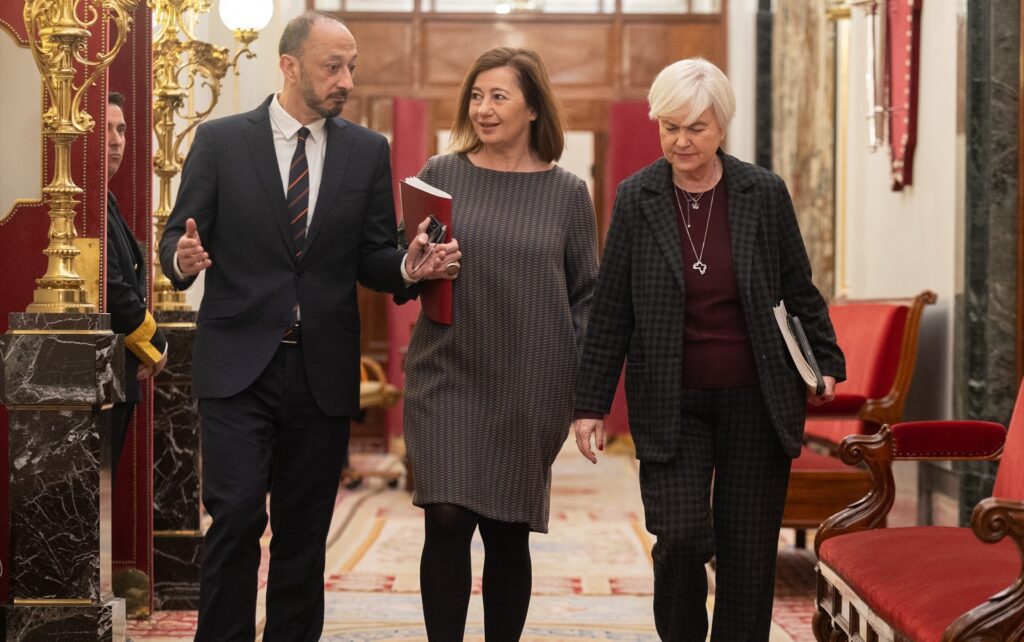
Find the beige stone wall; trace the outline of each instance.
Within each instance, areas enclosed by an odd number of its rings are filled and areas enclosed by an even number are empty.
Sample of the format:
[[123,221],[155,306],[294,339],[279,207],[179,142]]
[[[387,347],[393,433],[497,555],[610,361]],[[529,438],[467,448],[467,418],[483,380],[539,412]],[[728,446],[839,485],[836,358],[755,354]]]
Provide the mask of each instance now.
[[42,142],[41,123],[43,90],[38,70],[29,49],[18,46],[8,30],[0,29],[0,112],[3,116],[0,120],[0,221],[7,217],[18,200],[42,200]]
[[790,190],[812,267],[815,284],[827,298],[834,293],[834,252],[835,242],[834,170],[835,97],[833,28],[826,16],[822,4],[803,0],[777,0],[773,31],[773,127],[772,132],[773,170],[784,179]]

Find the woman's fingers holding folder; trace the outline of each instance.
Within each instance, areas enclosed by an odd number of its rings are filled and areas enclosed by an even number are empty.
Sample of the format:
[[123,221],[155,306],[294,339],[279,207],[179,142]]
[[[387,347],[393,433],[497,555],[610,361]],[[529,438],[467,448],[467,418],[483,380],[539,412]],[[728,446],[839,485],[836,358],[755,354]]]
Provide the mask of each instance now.
[[825,388],[823,392],[820,396],[814,394],[814,391],[808,390],[807,397],[808,402],[816,406],[822,405],[833,400],[834,399],[836,382],[834,377],[826,375],[822,377],[825,384]]
[[433,248],[434,256],[430,259],[433,268],[432,274],[426,278],[434,278],[452,280],[458,277],[460,266],[459,262],[462,256],[457,239],[453,239],[449,242],[435,244]]
[[[413,240],[409,248],[409,259],[414,267],[409,272],[417,279],[441,279],[452,280],[458,277],[459,270],[458,263],[462,256],[457,239],[453,239],[447,243],[430,243],[426,233],[420,233]],[[427,252],[427,256],[421,255]]]

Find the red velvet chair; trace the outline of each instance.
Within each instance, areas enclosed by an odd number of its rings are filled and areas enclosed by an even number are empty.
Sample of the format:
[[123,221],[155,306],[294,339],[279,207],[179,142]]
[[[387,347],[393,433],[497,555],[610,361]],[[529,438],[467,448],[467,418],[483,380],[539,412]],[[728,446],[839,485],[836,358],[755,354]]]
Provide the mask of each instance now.
[[830,454],[844,437],[851,434],[874,434],[882,424],[900,421],[915,368],[920,323],[924,306],[935,302],[936,294],[925,290],[912,299],[867,300],[837,300],[828,309],[840,344],[847,362],[847,380],[839,384],[835,401],[823,406],[808,406],[808,418],[805,428],[805,438],[814,448],[805,447],[793,464],[782,526],[797,529],[799,546],[804,546],[804,529],[817,528],[825,519],[865,494],[870,486],[870,474],[864,469],[846,465]]
[[[878,434],[849,436],[839,446],[838,455],[849,465],[865,463],[871,471],[873,487],[865,497],[822,523],[815,542],[819,560],[817,567],[817,610],[814,620],[814,634],[818,641],[871,640],[955,641],[1024,640],[1024,577],[1021,557],[1024,552],[1024,387],[1020,388],[1008,432],[998,423],[975,421],[907,422],[884,427]],[[895,489],[891,467],[893,461],[932,460],[985,460],[997,458],[1001,458],[992,497],[984,499],[974,509],[970,528],[928,526],[879,529],[894,501]]]

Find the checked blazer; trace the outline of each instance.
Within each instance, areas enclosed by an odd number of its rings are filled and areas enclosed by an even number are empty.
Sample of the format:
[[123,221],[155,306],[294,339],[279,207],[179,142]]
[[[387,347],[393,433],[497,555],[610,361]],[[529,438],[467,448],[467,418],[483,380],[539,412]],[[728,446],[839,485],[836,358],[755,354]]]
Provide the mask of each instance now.
[[[619,184],[601,265],[577,384],[576,409],[608,413],[625,359],[628,417],[639,460],[668,461],[674,457],[680,446],[682,368],[700,368],[702,364],[682,364],[683,324],[686,296],[670,165],[663,157]],[[824,299],[811,281],[811,269],[787,188],[779,176],[719,151],[729,203],[728,218],[737,287],[756,362],[761,391],[771,422],[785,452],[792,457],[799,455],[806,410],[806,389],[789,356],[771,309],[781,297],[790,313],[800,318],[823,374],[845,380],[845,362],[836,341]]]

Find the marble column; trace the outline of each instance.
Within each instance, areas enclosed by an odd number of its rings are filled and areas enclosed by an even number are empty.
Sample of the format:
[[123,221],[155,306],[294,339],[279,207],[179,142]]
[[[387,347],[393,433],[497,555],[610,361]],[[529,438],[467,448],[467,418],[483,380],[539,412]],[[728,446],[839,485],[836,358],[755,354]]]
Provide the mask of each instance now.
[[159,311],[154,314],[171,347],[167,368],[156,378],[154,400],[154,604],[156,610],[198,610],[199,572],[203,538],[200,520],[200,426],[197,404],[192,398],[192,351],[194,342],[196,313],[191,311]]
[[[964,271],[963,290],[956,302],[955,416],[1008,423],[1017,391],[1014,357],[1018,321],[1016,315],[1018,222],[1018,123],[1021,38],[1019,0],[994,0],[967,3],[966,55],[966,106],[967,138],[965,219],[963,242]],[[955,466],[961,477],[960,497],[961,523],[969,523],[972,509],[979,500],[990,495],[996,466],[986,462],[963,462]]]
[[125,603],[112,595],[111,554],[110,403],[123,401],[123,337],[111,333],[109,315],[11,313],[8,331],[0,340],[0,399],[9,412],[10,503],[10,603],[2,606],[3,632],[9,640],[121,641],[125,639]]

